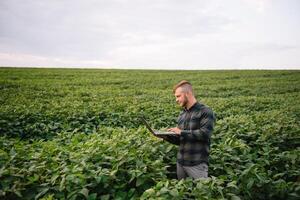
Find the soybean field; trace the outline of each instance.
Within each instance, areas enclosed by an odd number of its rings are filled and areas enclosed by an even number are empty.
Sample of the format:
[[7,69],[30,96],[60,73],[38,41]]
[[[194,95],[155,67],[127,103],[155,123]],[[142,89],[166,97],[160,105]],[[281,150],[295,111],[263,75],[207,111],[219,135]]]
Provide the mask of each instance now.
[[[0,68],[0,199],[42,199],[46,200],[59,199],[102,199],[226,199],[230,200],[247,199],[300,199],[300,71],[229,70],[223,71],[181,71],[78,69]],[[156,130],[176,126],[176,121],[181,109],[176,103],[172,90],[173,85],[184,79],[190,81],[193,85],[197,99],[213,109],[216,115],[215,129],[212,135],[209,165],[209,178],[196,180],[189,179],[178,181],[176,177],[176,160],[177,146],[173,145],[153,136],[139,120],[139,116],[143,115]]]

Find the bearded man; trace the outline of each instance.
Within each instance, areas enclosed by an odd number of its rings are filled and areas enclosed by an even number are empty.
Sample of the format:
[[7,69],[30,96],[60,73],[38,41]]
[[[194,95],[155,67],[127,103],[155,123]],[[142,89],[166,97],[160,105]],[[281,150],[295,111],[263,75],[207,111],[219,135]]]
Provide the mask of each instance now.
[[195,179],[208,177],[208,167],[211,138],[215,121],[215,117],[213,111],[205,105],[197,101],[191,84],[190,82],[183,80],[174,86],[173,91],[177,102],[183,109],[178,118],[177,127],[170,128],[167,130],[177,133],[174,135],[162,136],[163,139],[173,144],[179,145],[179,149],[177,155],[177,176],[179,180],[189,177]]

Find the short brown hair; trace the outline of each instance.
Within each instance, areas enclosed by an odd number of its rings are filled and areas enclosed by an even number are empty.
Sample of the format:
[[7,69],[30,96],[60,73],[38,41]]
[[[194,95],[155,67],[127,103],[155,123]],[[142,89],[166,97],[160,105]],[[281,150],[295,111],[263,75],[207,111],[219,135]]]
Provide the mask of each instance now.
[[193,91],[191,83],[185,80],[183,80],[181,81],[174,86],[173,89],[173,93],[175,93],[176,89],[180,87],[184,87],[185,88],[185,92],[187,92],[187,90],[191,91],[193,94]]

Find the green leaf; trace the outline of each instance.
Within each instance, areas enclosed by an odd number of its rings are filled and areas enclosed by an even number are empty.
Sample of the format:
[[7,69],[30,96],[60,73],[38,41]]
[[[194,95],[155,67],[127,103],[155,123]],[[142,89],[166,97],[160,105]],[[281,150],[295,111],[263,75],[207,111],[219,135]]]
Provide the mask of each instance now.
[[232,187],[236,189],[238,189],[237,185],[235,184],[237,184],[236,181],[231,181],[233,182],[229,182],[227,185],[227,187]]
[[88,196],[88,200],[96,200],[97,198],[97,193],[93,193]]
[[254,179],[251,178],[247,184],[247,186],[246,186],[248,190],[251,188],[254,183]]
[[233,200],[241,200],[241,198],[240,197],[233,194],[232,195],[230,199]]
[[110,195],[108,194],[104,195],[101,195],[100,198],[102,200],[109,200],[110,199]]
[[59,174],[54,174],[56,175],[52,176],[51,180],[51,184],[54,185],[56,181],[56,180],[59,176]]
[[152,188],[148,189],[144,192],[147,193],[151,195],[153,195],[155,192],[156,191]]
[[46,194],[49,189],[50,188],[43,188],[45,189],[41,190],[42,191],[38,193],[35,197],[35,199],[41,199],[39,198]]
[[178,190],[176,189],[172,189],[170,192],[170,194],[174,197],[178,197],[179,195]]
[[62,191],[65,189],[65,176],[63,176],[61,181],[60,184],[59,190]]
[[22,197],[22,193],[21,195],[20,191],[15,190],[14,192],[18,197]]
[[136,187],[139,187],[141,185],[145,182],[145,178],[141,177],[138,177],[136,183]]
[[83,188],[79,193],[85,196],[85,197],[87,200],[89,196],[88,193],[89,195],[89,190],[87,188]]

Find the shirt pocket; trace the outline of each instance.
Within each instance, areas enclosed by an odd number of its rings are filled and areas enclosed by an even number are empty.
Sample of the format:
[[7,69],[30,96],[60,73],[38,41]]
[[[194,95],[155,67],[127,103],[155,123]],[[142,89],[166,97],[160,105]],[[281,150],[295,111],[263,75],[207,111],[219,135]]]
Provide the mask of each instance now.
[[190,129],[193,130],[201,128],[200,127],[200,118],[201,120],[200,115],[197,114],[197,115],[192,116],[190,120]]

